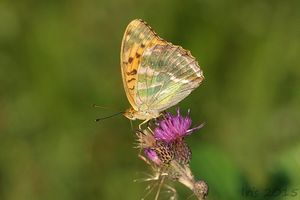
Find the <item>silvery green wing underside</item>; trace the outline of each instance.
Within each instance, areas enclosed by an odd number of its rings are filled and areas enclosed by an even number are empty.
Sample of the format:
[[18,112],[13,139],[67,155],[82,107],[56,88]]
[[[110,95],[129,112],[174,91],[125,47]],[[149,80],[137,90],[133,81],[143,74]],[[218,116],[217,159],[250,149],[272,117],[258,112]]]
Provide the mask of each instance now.
[[179,46],[175,46],[169,43],[166,45],[156,45],[146,50],[143,54],[138,72],[136,103],[141,111],[154,110],[160,112],[174,106],[190,94],[194,89],[198,87],[204,78],[203,73],[194,57],[190,53]]

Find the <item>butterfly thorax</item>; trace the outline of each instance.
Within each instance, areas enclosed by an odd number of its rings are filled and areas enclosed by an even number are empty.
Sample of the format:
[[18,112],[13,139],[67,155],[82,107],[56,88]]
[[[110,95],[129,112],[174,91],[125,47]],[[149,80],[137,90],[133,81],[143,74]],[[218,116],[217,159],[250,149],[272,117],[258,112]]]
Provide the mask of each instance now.
[[158,111],[152,110],[148,110],[138,111],[131,107],[132,108],[127,109],[124,113],[124,116],[131,120],[137,120],[135,119],[142,120],[147,120],[159,117],[159,115],[160,115]]

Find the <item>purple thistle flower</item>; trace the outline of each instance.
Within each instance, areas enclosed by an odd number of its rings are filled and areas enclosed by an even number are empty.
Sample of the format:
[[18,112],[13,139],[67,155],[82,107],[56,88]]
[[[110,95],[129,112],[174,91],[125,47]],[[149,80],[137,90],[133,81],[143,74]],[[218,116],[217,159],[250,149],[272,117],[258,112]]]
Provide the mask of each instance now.
[[160,165],[161,163],[161,161],[158,156],[155,150],[149,148],[145,148],[147,149],[144,149],[144,152],[146,156],[147,156],[149,160],[153,161],[155,164]]
[[164,118],[160,121],[158,126],[154,131],[154,136],[157,140],[161,140],[166,142],[168,143],[174,141],[178,139],[181,139],[188,135],[189,135],[194,131],[199,129],[203,127],[203,123],[198,126],[195,127],[190,129],[191,125],[192,125],[192,121],[189,115],[190,115],[190,110],[188,110],[188,114],[184,117],[180,114],[180,110],[181,109],[177,108],[177,115],[172,115],[171,113],[167,113]]

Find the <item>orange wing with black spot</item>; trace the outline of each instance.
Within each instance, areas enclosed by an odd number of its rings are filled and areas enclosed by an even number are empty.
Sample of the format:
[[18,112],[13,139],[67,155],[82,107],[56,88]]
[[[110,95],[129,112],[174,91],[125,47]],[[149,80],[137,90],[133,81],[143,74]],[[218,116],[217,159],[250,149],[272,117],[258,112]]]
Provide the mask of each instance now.
[[157,36],[157,35],[147,23],[139,19],[137,19],[130,22],[125,31],[122,42],[121,49],[121,69],[123,81],[124,88],[128,99],[131,105],[135,110],[139,110],[136,100],[137,89],[138,69],[140,65],[142,56],[145,50],[150,48],[158,44],[164,45],[168,43]]

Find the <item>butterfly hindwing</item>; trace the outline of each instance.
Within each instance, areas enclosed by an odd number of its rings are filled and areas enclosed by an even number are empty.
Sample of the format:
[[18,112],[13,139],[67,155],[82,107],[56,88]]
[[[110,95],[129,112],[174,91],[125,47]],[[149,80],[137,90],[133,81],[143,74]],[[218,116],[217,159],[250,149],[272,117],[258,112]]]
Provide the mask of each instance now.
[[146,49],[141,60],[141,63],[138,69],[137,96],[138,102],[137,100],[138,106],[145,110],[149,109],[153,110],[162,111],[176,104],[189,95],[191,91],[198,87],[204,78],[203,74],[195,58],[191,56],[190,52],[185,50],[182,48],[169,43],[166,45],[156,45],[148,49]]

